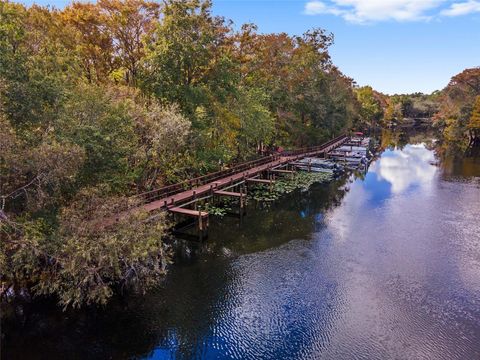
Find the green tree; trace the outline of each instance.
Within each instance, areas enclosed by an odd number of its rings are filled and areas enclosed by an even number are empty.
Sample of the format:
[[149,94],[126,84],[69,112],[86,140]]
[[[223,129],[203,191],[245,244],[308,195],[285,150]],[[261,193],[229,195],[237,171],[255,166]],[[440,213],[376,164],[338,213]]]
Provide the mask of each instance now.
[[105,82],[109,77],[119,66],[118,61],[115,57],[115,53],[113,41],[111,34],[105,30],[105,24],[104,17],[98,4],[78,2],[75,2],[65,8],[61,15],[62,21],[67,28],[71,28],[74,41],[73,49],[78,55],[85,76],[88,82]]
[[376,126],[381,118],[383,114],[383,112],[379,102],[375,95],[374,90],[370,86],[366,86],[360,88],[356,90],[357,98],[360,104],[360,110],[359,115],[362,123],[368,126]]
[[135,174],[132,164],[138,142],[134,121],[129,114],[130,100],[122,98],[122,88],[105,88],[101,86],[80,84],[69,96],[56,124],[59,138],[68,140],[85,149],[86,157],[85,163],[78,176],[79,186],[94,185],[101,182],[110,184],[113,192],[118,193],[127,189],[135,179]]
[[480,146],[480,96],[477,96],[475,101],[469,121],[467,125],[467,129],[469,130],[470,136],[470,142],[469,146],[473,147]]
[[248,89],[240,88],[239,95],[234,102],[234,112],[239,119],[240,123],[240,127],[237,141],[239,152],[238,157],[243,157],[251,151],[260,152],[264,150],[265,146],[269,144],[273,138],[275,129],[275,121],[271,113],[267,107],[268,101],[268,95],[260,89],[252,88]]
[[153,1],[137,0],[99,0],[97,6],[100,10],[103,22],[102,26],[106,31],[111,39],[115,61],[118,65],[116,71],[115,78],[118,79],[118,75],[122,73],[126,84],[135,85],[140,71],[140,64],[145,52],[144,45],[144,39],[154,30],[159,14],[159,4]]
[[137,158],[137,168],[141,170],[138,182],[140,190],[151,189],[169,183],[179,182],[188,176],[191,166],[190,155],[191,145],[189,141],[191,137],[191,123],[180,112],[176,106],[163,107],[155,102],[146,106],[136,106],[130,110],[131,115],[135,120],[135,131],[139,139]]
[[227,49],[230,45],[230,41],[227,35],[231,30],[222,17],[215,17],[211,15],[211,2],[196,0],[168,1],[163,10],[164,15],[153,36],[153,41],[149,46],[145,67],[147,71],[143,78],[144,86],[163,103],[176,103],[188,115],[192,118],[198,106],[207,106],[210,102],[212,97],[220,101],[224,100],[227,94],[234,90],[232,62],[228,55]]
[[70,34],[63,27],[58,13],[34,5],[26,11],[21,6],[10,7],[2,2],[1,11],[8,15],[0,15],[6,18],[10,25],[5,25],[9,30],[9,35],[2,42],[0,58],[4,65],[0,71],[0,100],[4,113],[18,131],[18,136],[28,136],[32,143],[37,143],[52,124],[62,106],[66,94],[80,75],[75,57],[65,45]]
[[463,72],[454,76],[446,88],[436,95],[439,106],[438,112],[434,115],[434,125],[439,128],[447,145],[454,149],[465,150],[469,145],[468,138],[470,133],[470,144],[475,143],[475,136],[472,138],[473,133],[467,127],[470,121],[472,114],[472,109],[475,105],[477,96],[480,96],[480,68],[465,69]]
[[3,270],[1,278],[3,295],[9,291],[20,292],[30,288],[34,295],[55,295],[63,307],[79,307],[86,304],[96,303],[105,304],[115,291],[121,288],[132,289],[142,292],[158,282],[159,277],[163,275],[170,258],[167,247],[162,240],[167,224],[162,213],[153,220],[147,213],[138,212],[122,218],[112,227],[92,226],[100,219],[104,219],[128,200],[120,197],[105,197],[101,188],[88,189],[81,191],[73,200],[69,206],[63,209],[58,219],[58,229],[52,228],[43,219],[8,221],[2,220],[0,227],[2,235],[0,262]]

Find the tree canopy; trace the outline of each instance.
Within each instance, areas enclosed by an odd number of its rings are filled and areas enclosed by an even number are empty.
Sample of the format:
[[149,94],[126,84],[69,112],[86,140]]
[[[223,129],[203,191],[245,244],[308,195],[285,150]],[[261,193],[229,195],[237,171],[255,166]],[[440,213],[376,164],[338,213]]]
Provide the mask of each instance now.
[[480,133],[478,127],[478,112],[479,108],[478,99],[480,95],[480,68],[467,69],[453,77],[447,87],[440,92],[439,97],[439,110],[435,116],[435,125],[442,131],[445,141],[453,147],[461,149],[476,147],[480,146]]
[[152,285],[170,260],[168,249],[162,240],[168,225],[163,215],[150,220],[144,213],[126,220],[113,229],[101,232],[89,225],[92,220],[118,208],[129,196],[262,155],[276,146],[292,147],[318,144],[353,127],[362,128],[378,121],[381,111],[370,88],[360,89],[333,64],[328,52],[335,38],[324,29],[313,29],[300,36],[258,33],[255,24],[245,24],[236,32],[230,20],[212,14],[212,3],[207,0],[170,0],[160,3],[142,0],[100,0],[94,3],[74,2],[61,10],[35,5],[28,7],[8,1],[0,2],[0,141],[1,251],[1,289],[3,298],[15,293],[52,294],[65,306],[79,306],[89,303],[105,303],[114,292],[126,286],[142,291]]

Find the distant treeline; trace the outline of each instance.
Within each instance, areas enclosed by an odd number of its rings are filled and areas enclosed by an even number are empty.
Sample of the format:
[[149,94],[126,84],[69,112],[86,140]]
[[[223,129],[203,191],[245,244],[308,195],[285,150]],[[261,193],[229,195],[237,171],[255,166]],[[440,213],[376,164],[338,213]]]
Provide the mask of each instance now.
[[[480,147],[480,68],[470,68],[453,77],[447,86],[442,90],[428,94],[416,93],[412,94],[387,96],[367,87],[357,90],[358,93],[368,93],[371,101],[371,118],[375,118],[380,125],[388,128],[419,122],[430,123],[432,127],[438,130],[441,140],[448,149],[458,153]],[[365,101],[360,109],[365,110]]]

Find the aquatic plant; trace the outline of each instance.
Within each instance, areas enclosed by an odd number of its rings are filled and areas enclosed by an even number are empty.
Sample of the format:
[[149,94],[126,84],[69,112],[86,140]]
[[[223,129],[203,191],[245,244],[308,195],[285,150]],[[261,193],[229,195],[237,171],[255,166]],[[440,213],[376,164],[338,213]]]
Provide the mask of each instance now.
[[297,189],[302,189],[306,190],[315,183],[323,183],[331,181],[333,179],[333,175],[328,173],[310,172],[298,172],[291,176],[277,180],[272,186],[260,184],[249,190],[248,197],[256,201],[265,202],[269,202],[277,200],[281,195],[290,193]]
[[211,203],[207,203],[202,206],[199,206],[199,210],[207,211],[210,215],[221,217],[225,216],[228,212],[232,210],[229,204],[225,203],[223,203],[219,205],[215,205]]

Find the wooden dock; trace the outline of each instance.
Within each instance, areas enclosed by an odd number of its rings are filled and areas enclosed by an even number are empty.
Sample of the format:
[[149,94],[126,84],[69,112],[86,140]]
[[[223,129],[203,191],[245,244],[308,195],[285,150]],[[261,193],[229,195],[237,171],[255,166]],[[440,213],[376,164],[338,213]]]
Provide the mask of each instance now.
[[250,178],[245,180],[249,183],[265,184],[270,185],[276,182],[274,180],[264,179],[252,178]]
[[[238,165],[234,168],[187,181],[183,183],[172,185],[135,196],[136,200],[144,203],[120,212],[105,221],[102,226],[108,226],[113,224],[121,218],[132,212],[141,210],[151,212],[157,210],[165,210],[172,213],[194,218],[198,218],[200,227],[204,228],[208,218],[208,212],[193,210],[182,207],[202,199],[217,195],[224,196],[238,197],[243,200],[241,193],[226,191],[226,189],[247,182],[253,183],[272,184],[275,180],[259,178],[261,174],[266,172],[291,173],[291,170],[280,170],[290,163],[306,157],[310,157],[325,154],[347,142],[349,138],[345,134],[319,146],[283,152],[282,154]],[[185,189],[188,185],[191,189]]]
[[285,174],[291,174],[295,172],[296,171],[291,170],[277,169],[273,169],[268,171],[272,173]]
[[200,217],[205,218],[209,216],[208,212],[193,210],[180,207],[171,207],[173,208],[169,208],[168,210],[173,213],[177,213],[193,217]]
[[217,195],[229,197],[236,197],[240,198],[246,196],[246,194],[242,193],[218,190],[213,192],[215,193],[213,194]]

